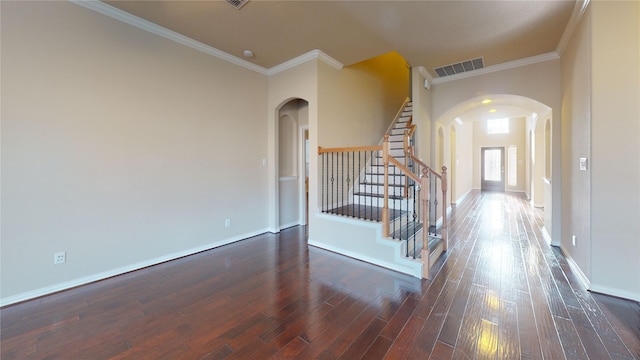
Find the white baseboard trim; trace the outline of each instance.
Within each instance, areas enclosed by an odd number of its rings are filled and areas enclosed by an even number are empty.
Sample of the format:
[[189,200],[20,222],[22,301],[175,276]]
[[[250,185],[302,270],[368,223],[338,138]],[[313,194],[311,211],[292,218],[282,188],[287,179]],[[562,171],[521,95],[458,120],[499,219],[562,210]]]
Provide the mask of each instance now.
[[592,283],[591,286],[590,291],[627,299],[628,299],[640,302],[640,293],[629,292],[629,291],[613,288]]
[[413,271],[410,269],[400,268],[395,264],[368,257],[358,253],[352,252],[347,250],[322,243],[317,242],[309,238],[308,245],[309,245],[326,250],[342,255],[358,260],[362,261],[399,272],[419,278],[421,278],[421,271],[418,275],[417,271]]
[[285,224],[280,226],[280,231],[281,231],[288,228],[300,225],[298,221],[295,221],[287,224]]
[[567,254],[569,254],[561,245],[560,247],[561,251],[565,257],[571,269],[576,275],[578,279],[587,290],[591,290],[591,284],[589,279],[575,261]]
[[2,307],[24,301],[66,290],[130,272],[162,263],[198,253],[262,234],[270,231],[266,228],[218,241],[205,245],[166,255],[129,265],[124,266],[103,272],[95,274],[37,289],[6,297],[0,299],[0,307]]
[[470,189],[464,194],[455,200],[454,204],[457,206],[463,202],[471,192],[474,189]]
[[542,229],[542,234],[546,242],[551,246],[559,247],[562,245],[558,242],[555,242],[552,237],[549,233],[547,229],[543,226]]

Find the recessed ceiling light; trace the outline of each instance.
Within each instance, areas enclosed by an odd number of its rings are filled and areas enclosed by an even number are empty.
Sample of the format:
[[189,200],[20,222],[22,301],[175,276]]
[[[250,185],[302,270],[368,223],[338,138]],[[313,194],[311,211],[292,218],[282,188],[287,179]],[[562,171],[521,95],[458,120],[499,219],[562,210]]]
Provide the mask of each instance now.
[[498,110],[494,109],[489,110],[490,113],[494,113]]
[[488,104],[492,103],[492,100],[490,99],[484,99],[482,102],[482,104]]
[[243,53],[244,56],[248,58],[252,58],[254,55],[254,53],[250,50],[244,50]]

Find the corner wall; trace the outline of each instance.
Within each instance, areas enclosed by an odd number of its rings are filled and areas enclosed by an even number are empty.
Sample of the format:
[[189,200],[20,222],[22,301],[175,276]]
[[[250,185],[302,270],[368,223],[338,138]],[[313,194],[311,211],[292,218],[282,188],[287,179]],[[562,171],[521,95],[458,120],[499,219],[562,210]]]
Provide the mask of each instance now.
[[640,199],[640,168],[634,165],[640,156],[640,1],[621,1],[605,2],[593,1],[592,6],[592,75],[591,172],[591,189],[592,289],[640,301]]
[[[3,305],[67,288],[193,253],[266,231],[267,221],[267,170],[260,161],[267,156],[266,120],[267,76],[230,64],[69,2],[1,2],[2,88],[2,158],[1,301]],[[53,253],[66,250],[67,263],[53,266]],[[231,227],[225,227],[225,219],[231,219]]]

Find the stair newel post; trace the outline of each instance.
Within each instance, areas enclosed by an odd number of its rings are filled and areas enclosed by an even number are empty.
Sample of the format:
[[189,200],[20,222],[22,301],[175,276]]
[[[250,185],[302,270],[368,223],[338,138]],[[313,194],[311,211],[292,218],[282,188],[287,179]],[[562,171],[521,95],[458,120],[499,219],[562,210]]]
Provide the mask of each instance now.
[[382,214],[383,234],[384,238],[388,238],[390,234],[389,231],[389,207],[388,203],[389,191],[389,135],[385,133],[384,138],[382,154],[384,167],[384,193]]
[[443,219],[442,224],[441,234],[443,241],[443,250],[447,252],[448,246],[448,239],[447,216],[447,202],[446,200],[447,198],[448,182],[447,167],[442,165],[441,183],[442,193],[442,209],[443,213],[442,216]]
[[422,168],[422,175],[420,179],[421,193],[422,223],[423,221],[422,240],[421,258],[423,263],[422,272],[422,278],[429,279],[430,266],[429,262],[430,253],[428,245],[429,240],[428,236],[429,222],[429,215],[428,206],[430,194],[429,187],[429,176],[427,168]]

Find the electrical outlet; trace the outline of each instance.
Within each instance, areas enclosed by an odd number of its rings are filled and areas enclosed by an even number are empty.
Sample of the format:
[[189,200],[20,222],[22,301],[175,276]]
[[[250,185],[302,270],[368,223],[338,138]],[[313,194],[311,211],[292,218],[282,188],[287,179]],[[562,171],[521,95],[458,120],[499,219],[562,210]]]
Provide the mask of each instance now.
[[229,227],[231,226],[231,222],[230,219],[226,219],[225,222],[225,227]]
[[576,242],[577,240],[575,235],[572,235],[572,244],[575,248],[576,245]]
[[54,264],[64,264],[66,261],[66,252],[62,251],[64,252],[58,252],[54,254]]

